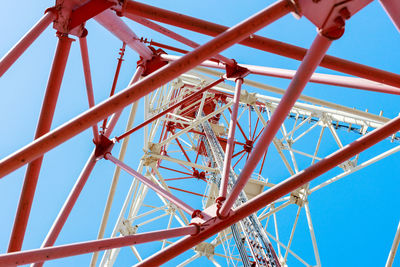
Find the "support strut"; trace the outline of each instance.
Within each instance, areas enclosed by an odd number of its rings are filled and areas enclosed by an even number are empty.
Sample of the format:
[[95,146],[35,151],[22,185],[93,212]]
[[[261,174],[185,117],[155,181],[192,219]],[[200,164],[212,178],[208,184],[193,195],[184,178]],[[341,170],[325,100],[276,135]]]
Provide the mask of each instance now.
[[[71,45],[73,39],[63,35],[59,35],[58,38],[59,38],[48,82],[36,131],[35,140],[49,132],[51,125],[61,85],[68,57]],[[9,252],[19,251],[21,249],[31,208],[41,167],[43,156],[40,156],[29,164],[26,173],[17,211],[11,236],[8,251]]]

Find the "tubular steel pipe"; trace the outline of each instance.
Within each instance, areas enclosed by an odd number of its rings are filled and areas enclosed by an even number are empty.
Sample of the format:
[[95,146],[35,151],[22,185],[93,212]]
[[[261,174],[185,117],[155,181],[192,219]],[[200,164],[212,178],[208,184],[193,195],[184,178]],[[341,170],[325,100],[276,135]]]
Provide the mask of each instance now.
[[249,35],[278,19],[293,10],[293,6],[289,1],[281,0],[272,5],[235,26],[206,43],[195,49],[180,59],[154,72],[138,82],[73,119],[49,133],[0,161],[0,178],[29,162],[39,157],[48,151],[64,142],[83,131],[95,123],[103,119],[107,116],[118,111],[122,108],[139,99],[162,85],[184,73],[211,57],[243,39]]
[[161,187],[153,182],[149,179],[137,172],[125,164],[114,157],[109,153],[108,153],[103,157],[108,160],[109,160],[128,173],[133,176],[152,189],[158,194],[159,194],[170,201],[175,205],[190,215],[193,215],[195,211],[195,209],[194,209]]
[[[116,125],[117,121],[118,121],[121,114],[122,114],[123,108],[114,113],[114,114],[110,120],[110,121],[107,126],[106,129],[103,129],[104,133],[104,135],[108,138],[111,134]],[[131,86],[138,82],[143,73],[145,69],[142,65],[138,65],[136,70],[129,84],[129,86]]]
[[163,230],[120,237],[116,237],[99,240],[88,241],[58,246],[47,248],[43,248],[31,250],[0,255],[0,262],[1,266],[13,266],[39,262],[78,255],[99,251],[127,246],[135,245],[155,241],[189,235],[195,235],[198,231],[198,226],[193,225],[183,227]]
[[[76,202],[93,169],[96,163],[95,151],[93,151],[83,169],[68,197],[59,213],[43,243],[41,247],[48,247],[53,246],[64,225]],[[42,266],[43,262],[34,264],[35,267]]]
[[172,111],[176,108],[189,101],[211,88],[215,86],[224,80],[225,79],[221,78],[213,82],[199,90],[191,94],[182,100],[173,105],[149,119],[135,127],[131,129],[125,133],[115,138],[118,142],[122,139],[126,137],[136,131],[142,128],[157,119]]
[[[101,221],[98,233],[97,239],[103,239],[104,235],[108,221],[110,212],[120,175],[121,169],[116,166],[114,172],[112,182],[109,191],[105,207]],[[126,127],[126,132],[132,127],[136,114],[137,108],[139,104],[137,101],[132,104],[132,106]],[[125,156],[129,141],[129,136],[123,140],[120,150],[118,158],[120,161],[124,161]],[[98,252],[95,252],[92,256],[90,266],[95,267],[97,262]]]
[[[117,59],[118,61],[116,69],[113,80],[112,86],[111,88],[109,97],[113,96],[115,92],[116,87],[118,80],[121,67],[124,60],[123,57],[125,52],[126,44],[127,43],[123,42],[123,45],[121,49],[119,55],[121,56]],[[107,126],[107,119],[109,118],[107,118],[103,120],[102,126],[103,132],[106,130]],[[140,74],[138,78],[137,79],[139,78],[141,74]]]
[[107,10],[94,17],[97,22],[109,31],[135,51],[143,58],[147,60],[151,59],[153,55],[152,51],[145,45],[138,40],[139,39],[136,35],[112,10]]
[[231,192],[219,211],[221,216],[226,216],[231,209],[237,198],[251,176],[258,163],[266,151],[288,114],[300,95],[307,83],[333,41],[319,34],[318,33],[315,39],[298,69],[295,76],[289,85],[279,104],[268,123],[255,147],[253,149]]
[[223,198],[225,199],[227,194],[228,184],[231,167],[231,162],[234,149],[235,145],[234,142],[238,111],[239,103],[240,103],[241,87],[243,83],[243,78],[238,78],[240,79],[236,79],[236,83],[235,92],[233,100],[234,104],[233,105],[231,117],[229,125],[229,131],[228,135],[226,148],[223,166],[222,179],[220,188],[219,193],[219,197]]
[[0,78],[12,65],[25,51],[40,35],[50,24],[56,17],[55,11],[49,9],[41,19],[21,38],[18,42],[0,61]]
[[400,32],[400,5],[399,1],[387,0],[379,0],[384,9],[392,21],[398,31]]
[[[57,36],[59,38],[48,82],[40,114],[35,136],[35,140],[49,132],[54,114],[55,109],[64,73],[67,62],[71,44],[73,40],[67,36]],[[40,154],[36,159],[29,164],[26,172],[23,186],[18,206],[13,228],[8,249],[8,252],[18,251],[21,249],[26,229],[38,179],[43,158]]]
[[[87,43],[87,41],[86,37],[81,37],[83,38],[79,38],[80,47],[82,60],[83,67],[87,94],[89,106],[89,108],[93,107],[95,104],[93,88],[91,76],[91,73],[89,59]],[[99,133],[97,123],[95,123],[92,127],[93,134],[94,138],[94,142],[97,143],[99,140]]]
[[[400,88],[375,82],[361,78],[335,75],[319,73],[314,73],[311,77],[309,81],[311,82],[330,85],[338,86],[347,87],[355,89],[359,89],[376,92],[400,95]],[[263,66],[250,65],[244,64],[238,64],[242,67],[248,69],[250,73],[255,74],[288,79],[292,79],[297,71],[291,70],[267,67]],[[201,63],[200,65],[206,67],[220,69],[225,69],[226,65],[208,60]],[[170,61],[174,61],[180,58],[180,56],[168,55],[169,54],[164,54],[160,56],[165,60]]]
[[[133,1],[127,1],[124,12],[182,28],[211,36],[215,36],[227,30],[228,27],[167,10]],[[320,64],[320,66],[370,80],[394,86],[400,88],[400,75],[357,63],[332,56],[326,55]],[[306,49],[257,35],[253,35],[241,41],[240,44],[257,49],[297,60],[302,60],[307,51]]]
[[263,193],[255,197],[233,211],[224,219],[219,219],[217,216],[210,220],[208,227],[200,232],[195,236],[184,238],[136,265],[137,266],[159,266],[217,233],[223,230],[227,227],[256,212],[267,205],[306,184],[345,161],[358,154],[382,140],[394,134],[400,130],[400,117],[397,117],[378,129],[376,129],[358,139],[350,144],[329,155],[320,161],[280,183],[274,186]]
[[[201,46],[195,42],[190,40],[187,38],[167,29],[168,28],[162,27],[162,26],[155,23],[144,18],[127,13],[126,17],[136,22],[156,31],[186,45],[193,48],[198,48],[196,47]],[[215,58],[229,65],[233,65],[235,64],[234,60],[230,59],[227,58],[221,55],[217,54]]]

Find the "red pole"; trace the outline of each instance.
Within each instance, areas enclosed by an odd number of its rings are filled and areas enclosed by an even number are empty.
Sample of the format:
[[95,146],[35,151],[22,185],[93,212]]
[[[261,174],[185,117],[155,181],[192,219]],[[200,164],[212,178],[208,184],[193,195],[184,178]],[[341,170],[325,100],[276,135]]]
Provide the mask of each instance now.
[[[41,247],[48,247],[53,246],[67,219],[79,196],[91,173],[96,163],[96,159],[95,152],[93,151],[81,173],[69,195],[52,226]],[[42,266],[43,264],[42,262],[34,265],[35,266]]]
[[[186,45],[193,48],[196,48],[200,45],[193,41],[163,27],[162,26],[155,23],[144,18],[133,15],[132,15],[128,13],[127,12],[126,17],[149,28],[154,30],[173,39]],[[227,58],[221,55],[217,54],[215,58],[229,65],[234,65],[234,60],[230,59]]]
[[[338,86],[347,87],[355,89],[359,89],[376,92],[400,95],[400,88],[371,81],[363,78],[351,77],[327,74],[319,73],[314,73],[311,77],[309,81],[311,82],[330,85]],[[244,64],[239,64],[239,66],[245,68],[249,70],[251,74],[266,75],[264,76],[277,77],[287,79],[292,79],[297,71],[291,70],[267,67],[263,66],[250,65]],[[200,65],[211,68],[221,69],[225,69],[227,67],[225,65],[220,63],[208,60],[201,63]],[[160,56],[165,60],[170,61],[174,61],[180,58],[179,56],[164,54]]]
[[170,201],[175,205],[190,215],[193,215],[195,211],[195,209],[194,209],[161,187],[153,182],[148,178],[145,177],[114,157],[109,153],[105,153],[107,154],[103,157],[108,160],[109,160],[114,163],[119,167],[124,170],[128,173],[133,176],[152,189],[158,194],[159,194]]
[[0,161],[0,178],[29,162],[39,157],[48,151],[83,131],[95,123],[146,95],[162,85],[184,73],[202,62],[227,48],[251,34],[278,19],[293,10],[291,2],[285,0],[281,0],[233,27],[229,30],[192,51],[180,59],[154,72],[138,82],[73,119],[11,155]]
[[[117,123],[121,114],[122,114],[123,108],[119,110],[113,115],[105,129],[103,129],[104,135],[105,136],[108,138],[111,134]],[[129,84],[129,85],[133,85],[134,84],[139,80],[143,73],[145,69],[142,65],[138,65],[136,70]]]
[[[153,20],[211,36],[215,36],[227,30],[228,27],[214,23],[192,17],[167,10],[133,1],[127,1],[125,12]],[[332,56],[326,55],[320,64],[320,66],[341,72],[378,82],[394,86],[400,88],[400,75],[346,60]],[[306,49],[257,35],[253,35],[240,42],[240,44],[257,49],[298,60],[302,60],[307,51]]]
[[[72,41],[72,39],[65,35],[59,35],[58,38],[59,38],[52,66],[43,102],[35,136],[35,140],[49,132],[51,125],[65,69]],[[43,158],[43,156],[38,157],[28,165],[16,215],[12,232],[8,249],[8,252],[18,251],[21,249],[32,204]]]
[[231,168],[231,162],[234,149],[235,146],[234,141],[236,125],[241,92],[241,87],[243,83],[243,79],[239,77],[236,81],[235,93],[233,100],[233,105],[230,122],[229,126],[229,130],[226,148],[224,160],[224,164],[223,168],[222,177],[219,193],[219,197],[223,198],[225,200],[227,192],[229,176]]
[[12,65],[24,52],[40,35],[56,17],[56,15],[54,11],[50,9],[45,14],[18,42],[0,61],[0,78]]
[[147,60],[151,59],[153,55],[152,51],[144,44],[140,42],[136,34],[125,24],[121,18],[116,15],[114,11],[108,9],[93,18],[97,21],[97,22],[126,44],[135,51],[143,58]]
[[380,2],[382,5],[384,9],[392,21],[398,31],[400,32],[400,5],[399,1],[387,0],[380,0]]
[[159,266],[217,233],[229,226],[256,212],[267,205],[309,182],[343,162],[347,160],[395,133],[400,130],[400,117],[397,117],[378,129],[376,129],[318,162],[312,165],[303,171],[298,173],[257,196],[230,213],[227,218],[223,219],[216,217],[209,220],[208,227],[206,227],[195,236],[185,237],[136,265],[137,266]]
[[[110,93],[109,97],[113,96],[115,92],[116,87],[119,76],[120,71],[122,64],[123,60],[124,61],[123,57],[125,52],[126,43],[123,43],[123,45],[121,49],[119,55],[121,56],[116,60],[118,60],[117,67],[114,76],[113,82]],[[107,126],[107,119],[109,118],[103,119],[102,128],[104,132]]]
[[[80,47],[82,60],[85,79],[87,95],[88,97],[89,108],[93,107],[95,104],[94,95],[91,76],[91,72],[90,68],[88,50],[86,36],[85,37],[79,38]],[[98,127],[96,122],[92,127],[95,144],[99,141]]]
[[223,204],[219,212],[222,217],[226,216],[228,214],[240,193],[250,178],[260,160],[269,146],[285,119],[306,85],[310,78],[333,41],[318,33],[315,39],[298,69],[295,76],[289,85],[279,104],[268,123],[255,147],[253,149],[248,160],[240,174],[233,188],[225,202]]
[[120,237],[109,238],[100,240],[89,241],[58,246],[47,248],[43,248],[20,252],[18,252],[0,255],[0,262],[1,266],[13,266],[39,262],[72,256],[110,249],[140,244],[155,241],[189,235],[195,235],[198,231],[198,226],[193,225],[183,227],[163,230]]

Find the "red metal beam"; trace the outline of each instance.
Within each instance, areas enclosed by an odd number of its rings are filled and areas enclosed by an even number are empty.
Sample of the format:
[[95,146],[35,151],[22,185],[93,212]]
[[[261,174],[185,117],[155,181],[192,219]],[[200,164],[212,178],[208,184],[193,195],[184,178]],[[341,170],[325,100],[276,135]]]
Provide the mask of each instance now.
[[[229,28],[228,27],[167,10],[137,2],[133,1],[127,1],[125,12],[160,22],[168,24],[211,36],[216,36]],[[326,55],[320,64],[320,66],[370,80],[394,86],[400,88],[400,75],[357,63],[332,56]],[[267,38],[257,35],[252,35],[251,38],[247,38],[241,41],[240,44],[268,52],[276,54],[297,60],[302,60],[306,54],[307,50],[303,48]]]
[[138,82],[73,119],[2,160],[0,163],[0,177],[2,177],[27,163],[39,157],[48,151],[73,137],[107,116],[118,111],[164,84],[193,68],[205,60],[211,57],[243,39],[254,32],[262,28],[280,18],[293,10],[291,2],[285,0],[281,0],[233,27],[229,30],[192,51],[180,59],[170,64],[147,76]]
[[[89,59],[87,43],[86,37],[81,37],[83,38],[79,38],[80,47],[82,60],[83,67],[87,94],[88,98],[89,108],[93,107],[95,104],[93,88],[91,76],[91,73]],[[95,123],[92,127],[93,134],[94,138],[94,142],[97,143],[99,140],[99,133],[97,123]]]
[[144,44],[140,42],[136,34],[123,22],[121,18],[116,15],[114,11],[108,9],[94,17],[97,22],[109,31],[123,42],[124,42],[131,48],[139,54],[142,58],[146,60],[150,60],[153,56],[153,52]]
[[[126,16],[136,22],[156,31],[186,45],[193,48],[197,48],[200,45],[193,41],[187,38],[167,29],[164,27],[146,19],[142,17],[140,17],[127,13]],[[230,59],[227,58],[221,55],[218,54],[213,57],[229,65],[233,65],[235,64],[234,60]]]
[[[123,108],[114,113],[114,114],[111,118],[109,123],[108,124],[104,130],[103,128],[103,130],[105,137],[109,138],[119,119],[120,115],[122,114]],[[144,66],[140,65],[138,65],[136,70],[129,84],[130,85],[132,85],[136,83],[140,78],[145,70]]]
[[[64,225],[76,202],[93,169],[95,167],[96,161],[95,151],[93,151],[75,184],[68,197],[58,215],[44,241],[41,247],[48,247],[53,246]],[[42,266],[43,264],[42,262],[34,265],[35,267]]]
[[[115,92],[116,87],[119,76],[120,71],[122,64],[123,60],[124,61],[123,57],[125,52],[126,43],[124,41],[121,49],[119,55],[121,56],[117,59],[118,61],[116,69],[113,80],[112,86],[111,88],[109,97],[113,96]],[[105,131],[107,127],[107,118],[103,120],[102,127],[103,131]]]
[[312,165],[303,171],[298,173],[278,184],[252,199],[230,213],[227,218],[223,219],[216,217],[213,218],[203,225],[204,229],[194,236],[186,237],[162,250],[136,265],[137,266],[159,266],[198,244],[229,226],[265,207],[267,205],[311,181],[319,176],[377,143],[382,140],[394,134],[400,130],[400,117],[397,117],[378,129],[376,129],[348,145],[326,157],[320,161]]
[[168,188],[179,191],[194,195],[202,197],[208,197],[205,195],[201,194],[186,190],[170,186],[168,186]]
[[[345,87],[370,91],[391,94],[400,95],[400,88],[375,82],[361,78],[335,75],[319,73],[315,73],[310,77],[310,82]],[[273,77],[288,79],[292,79],[296,72],[295,70],[281,69],[262,66],[251,65],[243,64],[238,65],[249,70],[251,74],[255,74]],[[218,62],[208,60],[201,63],[201,66],[220,69],[224,69],[227,67],[225,65]],[[173,61],[178,59],[181,57],[177,56],[164,54],[160,56],[167,61]]]
[[69,25],[69,29],[71,30],[90,19],[95,16],[99,14],[112,6],[117,4],[106,0],[92,0],[88,2],[87,2],[81,6],[76,9],[72,11],[70,20]]
[[24,52],[40,35],[56,17],[56,13],[53,9],[49,9],[41,19],[21,38],[18,42],[0,61],[0,78],[12,65]]
[[240,78],[236,80],[235,92],[233,100],[233,106],[229,126],[229,131],[227,141],[225,154],[224,161],[221,184],[219,191],[219,197],[225,199],[227,194],[228,184],[231,167],[231,163],[232,157],[234,150],[235,145],[234,142],[236,125],[237,121],[238,109],[240,100],[241,92],[241,87],[244,79]]
[[289,85],[285,93],[264,130],[257,144],[253,149],[248,160],[240,174],[232,190],[220,210],[220,215],[225,216],[228,214],[237,198],[251,176],[259,162],[268,148],[273,139],[295,103],[315,70],[333,41],[318,33],[315,39],[298,69],[295,76]]
[[[40,114],[35,136],[36,140],[50,131],[51,126],[56,105],[69,53],[71,45],[73,40],[67,36],[59,35],[58,38],[59,38],[52,66]],[[41,167],[43,156],[39,155],[35,160],[30,162],[27,169],[21,194],[16,215],[8,249],[8,252],[18,251],[21,249],[31,208]]]
[[31,250],[0,255],[0,264],[3,266],[12,266],[28,264],[72,256],[110,249],[156,241],[188,235],[195,235],[198,231],[198,226],[193,225],[183,227],[163,230],[120,237],[109,238],[100,240],[89,241],[58,246],[47,248],[43,248]]

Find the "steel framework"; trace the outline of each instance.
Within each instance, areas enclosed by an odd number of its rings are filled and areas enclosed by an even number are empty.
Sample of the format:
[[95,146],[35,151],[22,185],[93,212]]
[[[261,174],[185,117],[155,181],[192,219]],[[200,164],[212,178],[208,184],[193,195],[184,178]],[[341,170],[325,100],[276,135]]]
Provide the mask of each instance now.
[[[156,266],[167,264],[183,266],[195,261],[203,261],[216,266],[321,266],[323,262],[311,214],[312,194],[399,151],[400,117],[390,118],[302,94],[309,82],[372,92],[378,94],[400,95],[400,75],[325,54],[344,34],[347,21],[370,4],[372,0],[337,1],[279,0],[232,27],[228,27],[131,0],[56,0],[55,6],[48,8],[43,16],[0,61],[0,77],[6,78],[13,65],[51,23],[56,32],[57,44],[33,141],[0,160],[0,175],[6,180],[27,166],[7,251],[0,256],[0,266],[31,264],[38,267],[50,260],[91,253],[90,266],[132,265],[141,266]],[[39,249],[24,250],[24,239],[30,235],[28,222],[34,202],[44,155],[66,142],[66,146],[79,134],[87,136],[87,129],[91,130],[92,151]],[[95,240],[60,245],[56,243],[90,177],[104,175],[93,170],[104,166],[115,168],[101,221]],[[93,64],[89,63],[89,46],[87,41],[91,21],[95,21],[114,35],[122,42],[111,88],[101,103],[95,99],[96,76],[92,79]],[[74,38],[78,40],[89,109],[56,128],[52,126],[62,83]],[[290,13],[297,17],[303,16],[318,29],[312,44],[306,49],[254,34]],[[246,64],[242,56],[232,59],[219,54],[236,44],[301,61],[296,70]],[[131,53],[131,48],[140,58],[126,88],[119,91],[117,86],[125,57]],[[128,25],[132,21],[160,34],[160,40],[174,39],[173,43],[150,41],[144,36],[139,38]],[[393,243],[375,246],[374,250],[384,250],[386,266],[392,266],[400,238],[398,228]],[[381,5],[399,31],[400,1],[380,0]],[[168,25],[211,36],[210,40],[199,44],[178,30],[167,29]],[[286,90],[253,80],[268,77],[288,79]],[[143,122],[133,126],[139,105],[144,107]],[[319,73],[319,66],[335,71],[335,74]],[[124,190],[118,190],[119,176],[123,177]],[[67,157],[78,157],[77,148]],[[123,119],[127,120],[125,131],[120,124]],[[373,152],[362,152],[375,145]],[[128,149],[130,139],[136,145]],[[145,137],[141,145],[137,137]],[[278,214],[286,218],[278,221]],[[180,49],[185,44],[190,50]]]

